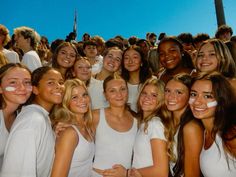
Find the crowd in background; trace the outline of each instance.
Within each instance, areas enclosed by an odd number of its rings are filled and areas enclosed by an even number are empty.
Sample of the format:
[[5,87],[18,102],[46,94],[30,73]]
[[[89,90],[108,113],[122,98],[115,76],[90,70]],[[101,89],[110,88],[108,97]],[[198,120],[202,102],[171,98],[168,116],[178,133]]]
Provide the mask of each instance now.
[[233,36],[233,29],[226,25],[219,26],[213,38],[205,33],[200,33],[194,36],[190,33],[182,33],[177,36],[168,35],[163,32],[158,35],[152,32],[146,34],[146,39],[141,39],[133,35],[127,39],[119,35],[106,41],[100,36],[91,36],[87,32],[83,35],[81,41],[76,41],[77,36],[73,31],[64,39],[56,39],[49,43],[47,37],[39,35],[35,29],[23,26],[14,29],[14,33],[10,38],[9,31],[4,25],[0,25],[0,177],[45,177],[49,176],[54,177],[147,177],[198,177],[202,176],[209,177],[236,177],[236,36]]

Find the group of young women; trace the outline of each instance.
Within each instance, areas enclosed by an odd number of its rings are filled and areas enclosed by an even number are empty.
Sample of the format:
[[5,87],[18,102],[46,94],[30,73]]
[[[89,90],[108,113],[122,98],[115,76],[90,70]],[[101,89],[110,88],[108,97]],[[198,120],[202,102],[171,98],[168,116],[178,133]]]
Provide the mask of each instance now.
[[[150,177],[185,176],[232,177],[236,175],[236,127],[235,68],[235,64],[224,43],[215,39],[210,39],[202,44],[196,55],[195,71],[191,60],[179,41],[171,37],[165,37],[158,47],[160,62],[164,69],[160,73],[153,76],[139,47],[131,46],[123,51],[115,47],[107,49],[104,53],[103,65],[101,71],[91,78],[91,71],[92,65],[86,57],[79,57],[76,48],[68,42],[62,43],[57,49],[53,57],[53,67],[40,67],[32,72],[20,64],[6,64],[0,68],[0,96],[1,102],[0,121],[0,165],[2,177],[17,176],[61,177],[65,176],[98,177]],[[56,138],[53,131],[52,125],[55,129]]]

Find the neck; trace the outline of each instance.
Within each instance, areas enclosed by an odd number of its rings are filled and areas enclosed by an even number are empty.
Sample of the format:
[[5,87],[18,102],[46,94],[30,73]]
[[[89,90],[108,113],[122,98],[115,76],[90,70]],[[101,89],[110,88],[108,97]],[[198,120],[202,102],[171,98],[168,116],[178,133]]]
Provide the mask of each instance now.
[[34,49],[30,46],[26,46],[28,47],[22,48],[22,49],[24,53],[26,53]]
[[116,116],[117,117],[121,118],[125,116],[123,116],[125,113],[125,106],[123,107],[110,107],[108,108],[112,114]]
[[130,75],[129,82],[131,84],[139,84],[140,82],[139,75],[139,71],[134,71],[136,72],[130,72],[129,75]]
[[97,74],[96,79],[101,80],[105,80],[105,78],[106,78],[111,75],[112,75],[112,72],[110,72],[107,70],[103,68],[100,73]]
[[40,99],[38,99],[37,96],[33,102],[35,104],[39,105],[49,112],[50,114],[51,109],[52,109],[54,104],[48,103],[47,103],[44,101]]
[[177,111],[173,111],[173,115],[174,121],[175,126],[178,126],[180,122],[180,120],[182,115],[186,109],[186,106],[185,108]]
[[214,118],[209,118],[207,119],[203,119],[202,122],[205,129],[207,133],[211,133],[213,128],[213,126],[214,122],[213,124]]

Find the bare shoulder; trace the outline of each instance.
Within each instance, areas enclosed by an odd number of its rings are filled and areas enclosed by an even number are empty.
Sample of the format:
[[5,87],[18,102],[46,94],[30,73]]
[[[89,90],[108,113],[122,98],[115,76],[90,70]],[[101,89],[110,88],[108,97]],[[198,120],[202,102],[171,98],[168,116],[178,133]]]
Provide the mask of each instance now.
[[199,121],[193,119],[184,126],[183,131],[185,135],[198,136],[200,135],[203,136],[203,133],[204,129],[200,122],[197,122]]
[[95,127],[96,128],[99,122],[100,118],[100,109],[97,109],[92,111],[93,120],[93,124]]

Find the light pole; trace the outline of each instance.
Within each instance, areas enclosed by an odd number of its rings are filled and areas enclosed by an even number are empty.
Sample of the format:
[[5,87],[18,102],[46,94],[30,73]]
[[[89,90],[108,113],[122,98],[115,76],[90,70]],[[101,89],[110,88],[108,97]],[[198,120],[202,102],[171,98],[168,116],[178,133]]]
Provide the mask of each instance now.
[[225,19],[223,4],[222,0],[215,0],[215,4],[216,14],[218,27],[224,24],[226,24]]

